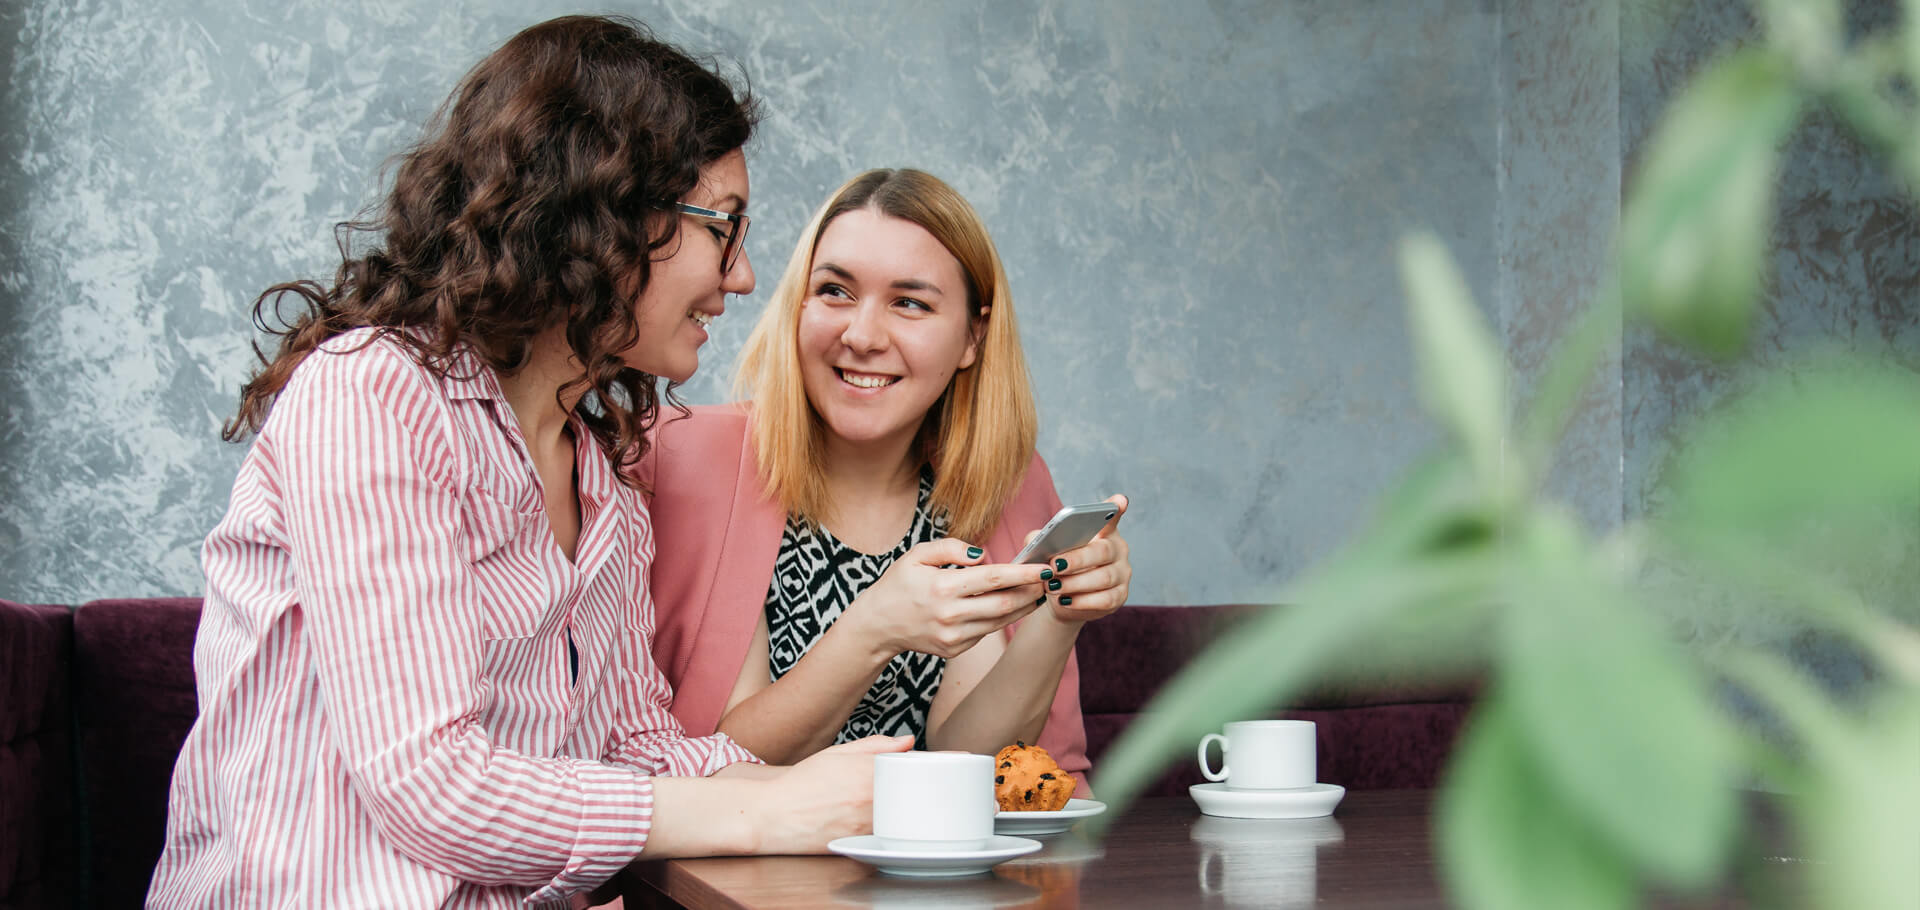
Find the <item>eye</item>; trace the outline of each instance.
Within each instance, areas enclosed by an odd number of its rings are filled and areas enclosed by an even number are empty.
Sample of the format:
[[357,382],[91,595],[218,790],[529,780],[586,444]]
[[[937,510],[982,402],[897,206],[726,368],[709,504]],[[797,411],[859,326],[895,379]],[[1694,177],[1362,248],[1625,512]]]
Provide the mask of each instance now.
[[851,295],[844,287],[836,283],[826,282],[817,287],[814,293],[817,297],[833,299],[850,299]]
[[928,304],[920,300],[912,298],[901,298],[897,301],[897,305],[925,312],[932,312],[932,307]]
[[727,241],[728,231],[716,223],[710,223],[708,226],[709,233],[718,241],[723,244]]

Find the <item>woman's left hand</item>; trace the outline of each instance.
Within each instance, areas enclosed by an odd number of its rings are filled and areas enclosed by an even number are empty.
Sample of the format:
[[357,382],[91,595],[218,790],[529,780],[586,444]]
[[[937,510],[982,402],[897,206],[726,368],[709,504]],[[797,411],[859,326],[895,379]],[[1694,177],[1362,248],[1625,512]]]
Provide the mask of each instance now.
[[1101,618],[1123,605],[1127,599],[1131,574],[1128,545],[1117,533],[1117,524],[1128,508],[1126,496],[1116,494],[1106,500],[1116,505],[1117,513],[1091,542],[1061,554],[1051,563],[1056,575],[1047,585],[1046,597],[1051,614],[1060,621],[1078,623]]

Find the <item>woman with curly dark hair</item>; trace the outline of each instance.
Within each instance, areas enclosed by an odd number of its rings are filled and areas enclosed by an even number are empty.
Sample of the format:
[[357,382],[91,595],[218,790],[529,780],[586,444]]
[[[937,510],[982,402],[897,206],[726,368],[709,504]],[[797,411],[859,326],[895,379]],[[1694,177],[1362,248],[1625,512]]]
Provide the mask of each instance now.
[[[203,548],[208,590],[195,655],[200,712],[175,768],[166,843],[148,898],[154,906],[516,906],[554,902],[600,883],[637,856],[813,851],[867,826],[872,753],[907,748],[909,740],[871,738],[786,769],[768,769],[724,735],[688,738],[668,712],[672,692],[649,655],[651,524],[630,477],[657,409],[657,380],[685,381],[726,294],[751,292],[754,270],[742,251],[749,189],[742,149],[754,127],[753,107],[718,76],[628,20],[568,16],[524,30],[471,70],[400,165],[378,217],[343,231],[341,265],[331,285],[300,281],[271,288],[254,304],[257,323],[290,298],[306,306],[246,387],[228,438],[257,433],[223,518]],[[372,234],[371,249],[354,251],[355,233]]]

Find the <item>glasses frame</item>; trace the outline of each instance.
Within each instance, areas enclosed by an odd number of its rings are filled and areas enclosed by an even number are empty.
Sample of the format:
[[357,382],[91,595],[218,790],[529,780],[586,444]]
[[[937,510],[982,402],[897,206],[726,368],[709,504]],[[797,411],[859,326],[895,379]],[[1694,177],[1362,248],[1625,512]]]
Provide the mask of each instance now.
[[729,226],[723,246],[720,274],[725,277],[730,271],[740,256],[751,218],[743,213],[732,213],[704,208],[684,203],[660,203],[663,209],[710,220],[726,222]]

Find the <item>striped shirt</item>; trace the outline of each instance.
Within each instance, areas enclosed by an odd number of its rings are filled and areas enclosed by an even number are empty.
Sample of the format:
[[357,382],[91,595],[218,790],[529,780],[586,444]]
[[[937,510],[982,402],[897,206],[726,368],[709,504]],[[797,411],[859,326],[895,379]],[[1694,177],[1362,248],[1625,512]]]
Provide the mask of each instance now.
[[[617,482],[609,459],[577,420],[573,423],[581,527],[575,560],[569,561],[554,542],[528,450],[493,372],[467,351],[447,379],[435,378],[398,343],[362,329],[334,338],[299,365],[241,467],[227,513],[204,544],[207,598],[194,654],[200,711],[174,770],[165,847],[148,896],[152,906],[507,907],[564,903],[565,895],[603,882],[642,852],[651,826],[653,775],[702,776],[752,756],[723,735],[689,739],[669,712],[671,689],[648,653],[655,620],[646,582],[654,548],[647,509],[637,494]],[[578,677],[569,666],[569,642],[578,648]]]

